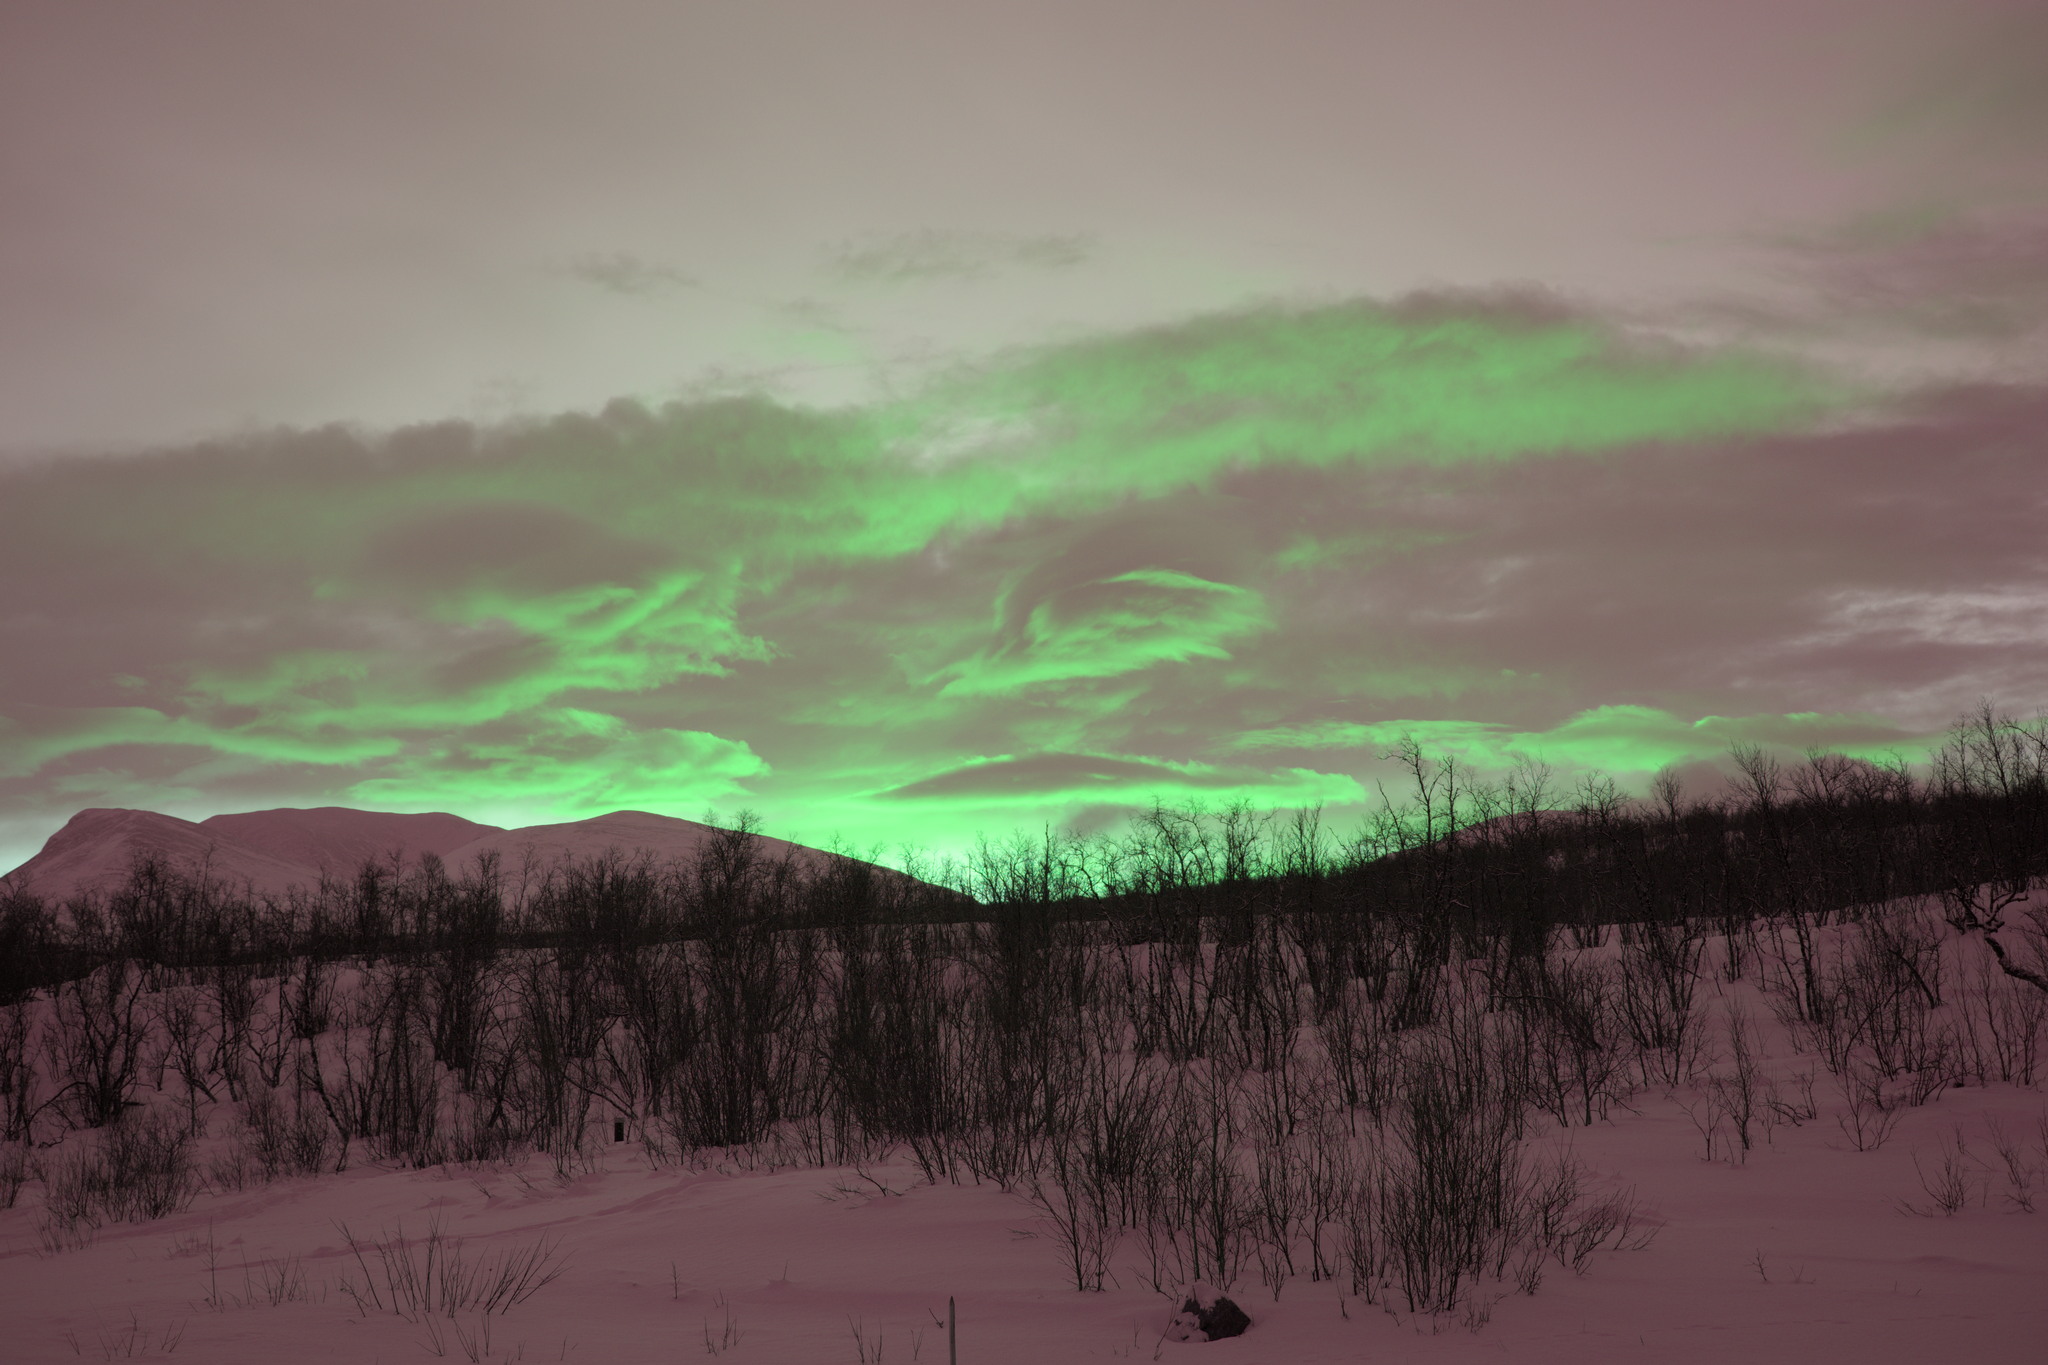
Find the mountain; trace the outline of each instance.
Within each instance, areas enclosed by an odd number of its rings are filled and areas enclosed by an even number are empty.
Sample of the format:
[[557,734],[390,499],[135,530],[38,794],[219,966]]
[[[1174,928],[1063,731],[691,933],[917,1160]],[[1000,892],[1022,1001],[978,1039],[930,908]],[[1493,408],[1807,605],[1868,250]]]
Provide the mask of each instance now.
[[[638,811],[619,811],[581,821],[505,829],[442,813],[399,814],[324,807],[215,815],[199,823],[141,810],[90,809],[79,812],[30,859],[0,878],[0,888],[28,889],[52,904],[89,890],[107,890],[123,882],[137,856],[159,855],[184,872],[203,870],[230,886],[278,896],[294,885],[312,890],[326,876],[346,878],[368,860],[384,862],[397,850],[409,864],[428,852],[442,859],[452,877],[474,870],[487,854],[495,854],[502,873],[515,880],[526,867],[538,870],[566,858],[585,859],[614,849],[627,857],[650,856],[657,864],[694,862],[707,841],[722,831],[697,822]],[[761,856],[820,867],[841,856],[761,835]]]
[[[501,874],[516,881],[524,867],[540,869],[565,859],[584,860],[614,849],[629,856],[649,854],[657,865],[673,862],[694,863],[707,841],[725,831],[693,821],[636,811],[619,811],[581,821],[488,832],[443,856],[451,877],[473,871],[486,854],[496,854]],[[801,865],[819,866],[839,855],[765,836],[758,836],[758,852],[765,861],[776,861],[788,856]]]
[[303,809],[284,808],[236,814],[218,814],[199,822],[199,827],[213,831],[242,846],[258,850],[291,863],[345,877],[352,875],[366,861],[383,861],[395,848],[414,858],[426,851],[442,857],[480,837],[505,833],[501,827],[479,823],[446,813],[400,814],[333,807]]
[[278,895],[291,883],[316,884],[319,872],[297,861],[235,840],[195,822],[144,810],[94,808],[80,811],[29,860],[0,878],[0,884],[30,890],[52,904],[95,889],[106,889],[123,881],[136,858],[155,854],[184,871],[203,870],[231,886],[251,885]]

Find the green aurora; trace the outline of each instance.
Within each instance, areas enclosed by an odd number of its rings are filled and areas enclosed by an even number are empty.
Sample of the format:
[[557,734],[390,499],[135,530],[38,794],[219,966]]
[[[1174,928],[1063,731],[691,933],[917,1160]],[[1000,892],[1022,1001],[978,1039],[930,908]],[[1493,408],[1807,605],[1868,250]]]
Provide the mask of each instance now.
[[12,635],[51,657],[13,667],[0,707],[0,795],[16,813],[62,804],[141,804],[181,812],[327,802],[525,823],[637,808],[687,816],[756,807],[778,835],[894,854],[903,844],[958,851],[978,832],[1071,821],[1096,826],[1156,799],[1355,809],[1373,798],[1383,752],[1406,733],[1483,771],[1534,758],[1570,777],[1596,767],[1637,785],[1660,767],[1714,761],[1740,741],[1874,753],[1917,744],[1920,731],[1865,711],[1711,714],[1752,693],[1619,680],[1496,637],[1484,577],[1499,520],[1556,479],[1659,480],[1660,460],[1710,470],[1728,451],[1809,439],[1856,416],[1862,397],[1812,368],[1759,352],[1678,349],[1529,298],[1442,296],[1400,303],[1254,309],[1000,357],[893,402],[826,411],[746,395],[479,429],[452,423],[368,437],[337,429],[271,433],[166,452],[20,468],[4,477],[0,572],[17,584]]

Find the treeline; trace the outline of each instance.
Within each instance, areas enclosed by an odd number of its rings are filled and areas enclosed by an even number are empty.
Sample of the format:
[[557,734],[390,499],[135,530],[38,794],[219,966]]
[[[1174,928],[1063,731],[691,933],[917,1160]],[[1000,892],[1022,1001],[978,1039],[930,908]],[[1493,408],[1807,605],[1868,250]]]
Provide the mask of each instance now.
[[790,853],[772,858],[750,812],[731,828],[714,831],[693,860],[663,863],[618,852],[508,870],[492,857],[454,877],[433,854],[364,863],[354,875],[279,894],[262,893],[149,856],[137,857],[120,884],[51,903],[28,888],[0,894],[0,1004],[84,975],[105,963],[123,960],[155,969],[248,968],[265,975],[299,958],[330,962],[387,958],[487,959],[501,952],[567,945],[623,949],[700,937],[740,917],[782,931],[871,918],[918,921],[960,917],[970,898],[946,885],[849,857]]
[[508,871],[493,862],[454,878],[430,854],[415,864],[365,863],[354,876],[283,896],[260,895],[144,857],[117,888],[53,905],[26,891],[0,897],[0,1003],[79,976],[112,959],[177,968],[420,956],[459,957],[570,944],[626,948],[695,939],[739,918],[781,930],[867,923],[955,923],[991,917],[1013,935],[1070,919],[1113,924],[1123,942],[1172,941],[1203,932],[1241,940],[1260,916],[1279,914],[1323,929],[1330,955],[1377,961],[1376,942],[1402,941],[1435,960],[1540,952],[1560,933],[1590,943],[1609,925],[1703,923],[1726,930],[1781,915],[1808,924],[1904,897],[1938,895],[1959,930],[1988,934],[2002,961],[2026,974],[1997,937],[2005,910],[2048,870],[2048,721],[2004,717],[1987,705],[1959,722],[1924,763],[1876,762],[1818,751],[1791,765],[1755,747],[1734,750],[1735,776],[1721,792],[1687,794],[1667,773],[1634,800],[1598,773],[1562,790],[1544,766],[1525,762],[1503,778],[1478,780],[1458,761],[1405,741],[1396,752],[1403,779],[1347,837],[1326,830],[1319,811],[1264,814],[1241,802],[1216,809],[1156,805],[1120,830],[1086,837],[1058,831],[981,841],[965,859],[934,866],[913,860],[907,876],[854,858],[766,858],[751,814],[714,836],[693,863],[664,865],[619,854]]
[[1900,898],[1935,897],[1957,929],[1985,935],[2002,963],[2026,980],[2035,977],[1998,939],[2006,913],[2048,869],[2048,720],[2005,717],[1987,705],[1960,720],[1921,765],[1813,752],[1794,765],[1753,746],[1733,750],[1734,776],[1722,791],[1688,794],[1671,774],[1660,774],[1646,797],[1631,799],[1598,773],[1563,791],[1543,765],[1525,762],[1503,778],[1479,781],[1454,759],[1405,741],[1395,752],[1404,780],[1347,839],[1330,838],[1315,811],[1263,816],[1242,803],[1215,811],[1157,806],[1121,834],[1082,838],[1055,833],[982,843],[969,863],[965,889],[1008,914],[1030,906],[1060,918],[1092,918],[1122,925],[1125,941],[1169,940],[1202,923],[1226,939],[1241,939],[1261,916],[1279,914],[1331,937],[1330,956],[1377,963],[1393,939],[1429,958],[1491,959],[1541,953],[1561,936],[1589,945],[1611,926],[1703,925],[1730,935],[1760,920],[1815,927]]

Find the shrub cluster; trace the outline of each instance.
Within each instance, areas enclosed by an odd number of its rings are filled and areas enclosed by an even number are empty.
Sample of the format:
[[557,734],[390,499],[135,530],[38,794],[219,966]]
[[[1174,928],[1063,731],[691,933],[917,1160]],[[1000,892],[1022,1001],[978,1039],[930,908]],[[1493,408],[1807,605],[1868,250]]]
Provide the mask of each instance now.
[[[987,842],[942,887],[860,863],[775,861],[744,822],[683,866],[613,855],[507,875],[385,866],[286,901],[245,897],[145,861],[123,889],[50,910],[19,896],[0,915],[34,964],[0,1009],[0,1190],[12,1198],[7,1152],[72,1129],[100,1129],[45,1172],[49,1217],[68,1229],[175,1208],[193,1189],[188,1137],[215,1104],[238,1112],[233,1150],[210,1171],[220,1184],[337,1170],[362,1158],[421,1166],[546,1151],[566,1173],[621,1129],[655,1160],[856,1167],[905,1152],[929,1181],[988,1181],[1031,1201],[1077,1290],[1132,1272],[1158,1289],[1340,1279],[1362,1298],[1418,1312],[1470,1311],[1483,1287],[1534,1292],[1548,1265],[1583,1271],[1594,1251],[1644,1239],[1627,1193],[1601,1189],[1544,1135],[1598,1122],[1646,1088],[1684,1097],[1711,1158],[1740,1160],[1777,1125],[1816,1119],[1815,1074],[1767,1074],[1747,1015],[1709,1008],[1715,979],[1753,981],[1839,1093],[1841,1129],[1858,1148],[1883,1142],[1900,1112],[1965,1079],[2037,1084],[2048,1034],[2047,920],[2024,898],[2048,859],[2048,731],[1984,713],[1961,725],[1924,774],[1822,754],[1791,770],[1739,751],[1740,783],[1723,796],[1686,801],[1671,782],[1633,803],[1599,780],[1559,794],[1537,766],[1487,785],[1412,745],[1400,750],[1412,787],[1340,846],[1315,816],[1156,808],[1119,835]],[[417,1246],[396,1235],[373,1243],[382,1290],[397,1294]]]

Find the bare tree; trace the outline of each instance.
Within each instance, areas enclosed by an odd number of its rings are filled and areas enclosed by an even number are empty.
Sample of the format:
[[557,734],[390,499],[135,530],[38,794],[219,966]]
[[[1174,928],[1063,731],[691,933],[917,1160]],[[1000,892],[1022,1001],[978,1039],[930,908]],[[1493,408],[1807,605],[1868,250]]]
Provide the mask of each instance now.
[[[1948,817],[1936,823],[1945,872],[1938,889],[1946,918],[1958,932],[1981,938],[2005,974],[2048,992],[2048,971],[2017,961],[2000,938],[2008,911],[2026,899],[2048,853],[2048,718],[2024,723],[2001,713],[1988,700],[1953,725],[1947,741],[1932,757],[1934,799]],[[2039,908],[2028,911],[2032,929],[2048,936],[2048,914]]]

